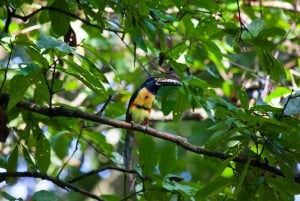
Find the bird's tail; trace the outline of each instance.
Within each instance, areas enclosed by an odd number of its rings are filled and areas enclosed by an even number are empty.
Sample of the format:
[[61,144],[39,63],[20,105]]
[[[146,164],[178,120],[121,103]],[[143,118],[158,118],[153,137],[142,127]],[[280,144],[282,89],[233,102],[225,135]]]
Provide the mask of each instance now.
[[124,150],[124,165],[126,169],[131,169],[132,167],[132,149],[134,136],[133,131],[129,130],[127,130],[125,138],[124,148],[123,152]]
[[[124,165],[127,170],[131,170],[132,168],[132,149],[134,141],[134,135],[133,131],[129,130],[128,129],[126,133],[123,154]],[[126,177],[125,175],[124,186],[124,190],[126,196],[128,194],[126,193],[134,192],[135,180],[132,174],[128,173]]]

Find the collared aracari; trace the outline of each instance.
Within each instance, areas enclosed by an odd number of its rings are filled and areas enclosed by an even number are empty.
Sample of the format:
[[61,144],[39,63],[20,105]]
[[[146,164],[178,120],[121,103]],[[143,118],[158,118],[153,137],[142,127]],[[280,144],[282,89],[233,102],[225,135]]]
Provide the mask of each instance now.
[[[129,122],[143,125],[147,125],[149,120],[152,104],[154,100],[155,96],[160,88],[166,86],[183,86],[178,80],[158,77],[151,77],[145,81],[133,94],[130,99],[127,110],[126,115],[126,121]],[[124,147],[124,164],[127,169],[131,168],[131,163],[132,148],[134,135],[131,130],[127,130]]]

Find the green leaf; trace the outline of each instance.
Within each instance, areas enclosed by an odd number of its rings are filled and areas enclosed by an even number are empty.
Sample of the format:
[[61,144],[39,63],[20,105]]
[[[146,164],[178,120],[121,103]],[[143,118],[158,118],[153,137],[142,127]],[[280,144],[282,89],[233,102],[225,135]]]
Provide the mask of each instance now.
[[256,50],[258,58],[259,58],[259,62],[261,66],[271,77],[271,78],[277,82],[278,82],[280,78],[284,78],[285,77],[285,73],[283,64],[276,59],[267,51],[262,48],[258,48],[257,46]]
[[285,87],[276,87],[275,89],[270,92],[266,98],[266,102],[269,103],[270,103],[270,102],[272,99],[284,97],[286,95],[291,94],[291,89],[289,89]]
[[216,195],[232,183],[232,180],[230,179],[218,177],[219,178],[217,178],[205,185],[202,189],[197,192],[195,196],[195,200],[207,200],[206,198],[215,196]]
[[235,194],[238,195],[241,191],[243,187],[244,180],[245,180],[247,175],[249,166],[251,161],[252,160],[248,159],[246,164],[245,164],[242,172],[240,176],[239,175],[239,180],[237,185],[236,187]]
[[165,145],[163,146],[165,147],[160,148],[159,165],[160,174],[164,176],[165,175],[169,174],[175,169],[177,162],[177,146],[174,144],[169,143]]
[[52,143],[50,144],[52,148],[55,153],[60,159],[64,159],[64,157],[68,154],[69,144],[72,138],[69,135],[69,131],[67,130],[63,130],[65,131],[61,131],[57,132],[54,136],[53,135],[50,142]]
[[243,108],[248,109],[249,107],[249,100],[248,96],[246,92],[241,90],[238,90],[237,93],[238,99],[243,107]]
[[23,100],[25,93],[29,86],[33,85],[34,84],[39,80],[41,75],[41,71],[39,70],[25,76],[21,75],[18,75],[14,76],[10,83],[11,90],[10,93],[10,99],[8,105],[8,109],[9,109],[15,106],[16,103],[22,100]]
[[221,11],[220,7],[215,1],[211,0],[208,0],[204,1],[192,1],[192,3],[196,4],[194,5],[200,8],[204,8],[209,11],[214,12],[219,12]]
[[107,201],[117,201],[121,200],[120,196],[116,195],[101,195],[101,198]]
[[5,192],[1,192],[1,194],[3,197],[4,198],[8,200],[9,201],[23,201],[23,199],[22,198],[18,198],[14,197],[11,195]]
[[86,57],[79,54],[74,54],[74,57],[75,55],[77,59],[79,59],[82,65],[82,67],[90,71],[91,74],[94,75],[97,79],[102,81],[103,82],[108,83],[108,82],[106,78],[103,73],[98,66],[97,66],[91,61]]
[[47,172],[47,170],[50,164],[50,146],[49,142],[46,138],[41,132],[40,130],[36,130],[38,131],[34,134],[38,135],[36,139],[36,149],[35,158],[37,166],[41,172]]
[[113,146],[107,142],[105,136],[98,132],[89,132],[83,135],[87,136],[85,137],[95,143],[107,156],[111,156],[113,151]]
[[36,47],[30,46],[25,46],[26,51],[31,57],[33,61],[35,61],[40,64],[43,68],[47,68],[49,65],[48,61],[43,56],[40,51],[35,48]]
[[18,146],[15,146],[8,159],[7,167],[7,171],[12,172],[16,171],[17,170],[18,158],[19,155]]
[[38,39],[36,43],[36,44],[39,49],[44,49],[46,53],[47,52],[50,50],[55,50],[59,53],[63,53],[62,57],[63,56],[75,52],[75,48],[68,45],[65,42],[58,40],[55,38],[54,37],[42,34],[40,34]]
[[137,46],[143,50],[143,51],[147,52],[147,45],[146,45],[142,36],[136,33],[132,35],[133,42],[134,41],[137,45]]
[[34,194],[32,198],[33,201],[57,201],[58,199],[56,193],[55,193],[51,191],[42,190],[40,191],[39,191],[35,193]]
[[59,12],[52,10],[49,11],[49,16],[51,23],[51,27],[54,32],[58,35],[60,36],[62,35],[66,35],[69,29],[70,25],[69,26],[70,21],[70,17],[67,15],[63,13],[61,13],[64,12],[69,13],[70,13],[69,6],[65,0],[58,0],[60,1],[55,1],[51,6],[62,11],[63,12],[60,12]]
[[0,167],[2,168],[6,168],[7,166],[7,161],[5,157],[1,154],[0,157]]
[[[47,102],[49,101],[50,93],[48,87],[47,87],[45,79],[41,79],[36,83],[36,87],[34,91],[34,99],[37,104],[42,104],[47,101]],[[59,82],[61,83],[62,81],[55,79],[54,83]],[[53,88],[53,92],[55,92],[58,90],[54,89]]]
[[179,93],[178,93],[176,88],[174,87],[164,87],[160,89],[157,95],[157,97],[162,97],[161,105],[161,109],[164,115],[167,115],[174,110],[175,106],[175,105],[178,100]]
[[27,148],[27,146],[26,148],[23,144],[21,147],[22,147],[22,150],[25,161],[26,159],[27,165],[30,171],[34,171],[36,170],[36,166],[32,158],[32,157],[29,152]]
[[107,82],[106,78],[104,76],[100,70],[90,61],[86,58],[82,56],[75,54],[80,61],[81,62],[81,66],[74,62],[74,61],[67,59],[63,59],[64,62],[68,65],[68,69],[62,68],[60,70],[76,78],[84,83],[85,85],[98,94],[103,94],[105,90],[105,89],[102,82]]
[[158,157],[158,151],[154,142],[152,138],[148,136],[144,136],[141,141],[139,147],[139,159],[140,165],[142,169],[143,173],[143,175],[147,176],[148,175],[153,175],[153,174],[155,171],[155,167],[157,163]]
[[188,184],[190,183],[180,182],[180,183],[173,180],[172,179],[173,175],[168,175],[163,179],[162,186],[165,189],[171,192],[179,192],[183,193],[187,196],[189,197],[194,196],[198,189],[191,185]]
[[181,92],[180,93],[176,93],[178,94],[178,98],[176,102],[175,100],[173,111],[173,119],[175,122],[179,122],[182,116],[182,114],[188,107],[189,109],[188,101],[186,96],[187,95]]
[[263,37],[265,38],[270,37],[280,36],[284,36],[286,35],[286,31],[280,28],[276,27],[270,27],[272,28],[268,28],[263,30],[259,33],[258,37]]
[[258,36],[261,31],[264,30],[265,26],[265,21],[261,19],[257,19],[253,20],[247,27],[247,30],[245,31],[243,31],[242,36],[241,36],[243,40],[247,40],[247,39],[249,40],[254,38]]

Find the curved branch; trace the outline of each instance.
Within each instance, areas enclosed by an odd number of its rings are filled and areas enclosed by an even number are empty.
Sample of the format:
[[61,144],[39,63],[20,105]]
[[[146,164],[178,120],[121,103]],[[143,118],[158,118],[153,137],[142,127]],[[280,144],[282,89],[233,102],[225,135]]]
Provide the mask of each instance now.
[[14,177],[12,178],[27,177],[38,178],[50,181],[60,187],[66,190],[70,189],[77,192],[82,194],[99,201],[104,201],[104,200],[97,196],[91,193],[73,185],[67,182],[65,182],[57,178],[51,177],[49,175],[37,172],[1,172],[0,175],[0,181],[7,179],[5,178],[9,178]]
[[[71,109],[63,107],[53,107],[50,112],[49,108],[45,107],[29,102],[22,101],[17,103],[17,107],[22,108],[29,111],[41,114],[51,117],[63,117],[80,118],[82,119],[105,124],[115,127],[119,128],[130,129],[142,132],[149,135],[169,141],[176,144],[181,147],[189,151],[199,154],[224,160],[232,157],[232,161],[245,164],[249,159],[248,157],[240,156],[234,157],[230,154],[226,154],[222,152],[215,151],[204,149],[198,146],[192,144],[188,142],[186,138],[165,132],[154,129],[150,127],[146,127],[141,125],[120,121],[97,115],[88,113],[78,110]],[[275,174],[279,176],[284,177],[283,172],[279,168],[272,166],[265,162],[261,162],[261,161],[257,159],[253,159],[250,161],[250,165]],[[295,182],[300,183],[300,179],[295,176]]]

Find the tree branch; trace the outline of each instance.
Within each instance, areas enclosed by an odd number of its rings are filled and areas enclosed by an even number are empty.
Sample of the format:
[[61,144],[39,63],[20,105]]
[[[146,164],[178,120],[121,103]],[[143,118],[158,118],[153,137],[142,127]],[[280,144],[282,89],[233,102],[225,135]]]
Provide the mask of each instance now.
[[12,178],[27,177],[38,178],[50,181],[60,187],[66,190],[70,189],[77,192],[82,194],[99,201],[105,201],[99,197],[93,194],[80,188],[73,185],[67,182],[65,182],[57,178],[51,177],[46,174],[41,173],[37,172],[1,172],[0,175],[0,181],[2,181],[6,179],[7,178],[9,178],[14,177]]
[[[56,12],[64,14],[67,16],[72,17],[70,18],[76,19],[91,27],[93,27],[98,29],[102,29],[104,28],[100,26],[96,24],[94,24],[87,20],[83,19],[72,13],[70,13],[66,11],[59,8],[57,8],[49,6],[45,6],[38,9],[27,15],[22,16],[17,14],[14,12],[10,13],[10,17],[12,17],[20,19],[25,22],[32,17],[38,13],[44,10],[47,10]],[[123,31],[118,30],[105,27],[104,27],[105,30],[110,31],[116,33],[123,33]]]
[[[29,111],[41,114],[51,117],[63,117],[80,118],[82,119],[105,124],[115,127],[119,128],[130,129],[142,132],[149,135],[169,141],[176,144],[181,147],[189,151],[199,154],[224,160],[233,157],[232,161],[245,164],[250,158],[243,156],[234,157],[230,154],[226,154],[222,152],[215,151],[204,149],[198,146],[189,143],[187,139],[176,135],[154,129],[150,127],[130,123],[116,120],[101,116],[100,117],[94,114],[87,113],[79,110],[76,110],[63,107],[53,107],[50,112],[49,108],[45,107],[29,102],[22,101],[17,103],[17,107],[22,108]],[[275,174],[279,176],[284,177],[283,172],[278,168],[270,165],[257,159],[252,159],[250,163],[252,167],[256,167],[261,169]],[[300,179],[297,177],[295,177],[295,182],[300,183]]]

